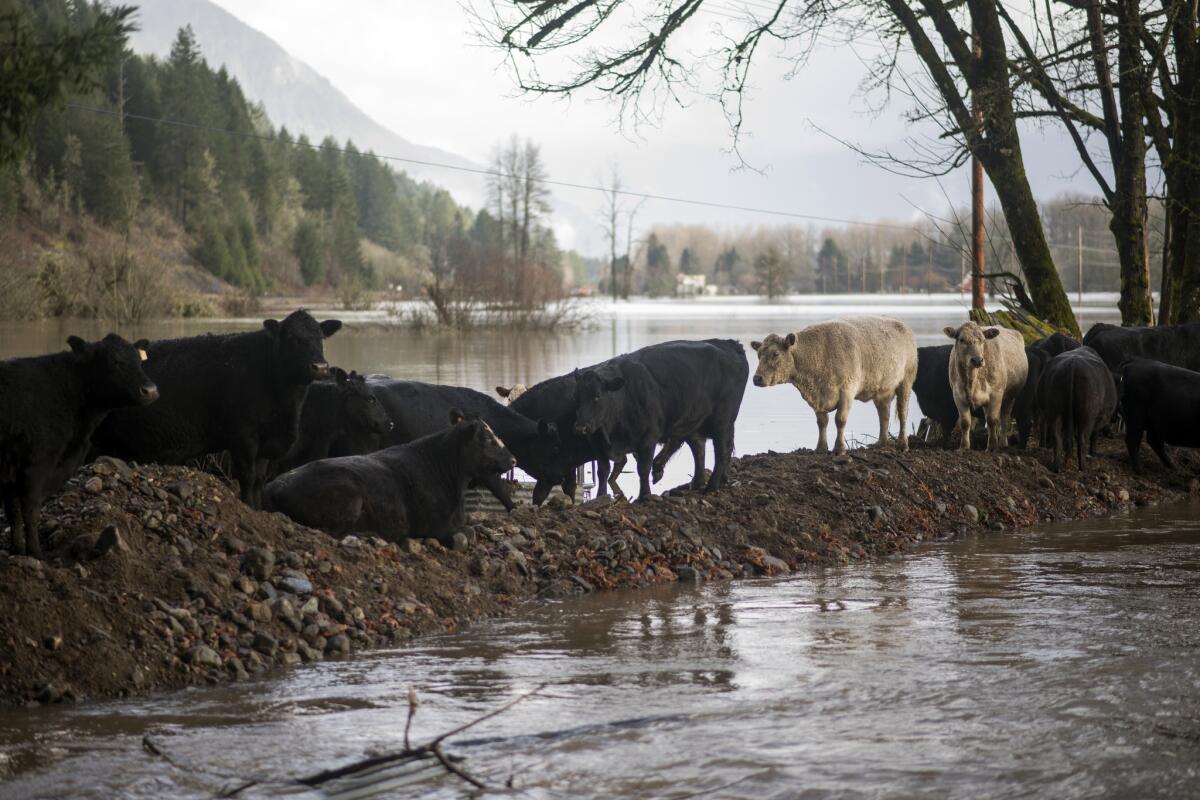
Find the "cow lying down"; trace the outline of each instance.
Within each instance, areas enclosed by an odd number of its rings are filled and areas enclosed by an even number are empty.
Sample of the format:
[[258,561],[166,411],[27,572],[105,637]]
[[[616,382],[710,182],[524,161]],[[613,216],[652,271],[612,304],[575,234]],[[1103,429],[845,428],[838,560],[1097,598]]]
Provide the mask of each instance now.
[[450,427],[407,443],[364,455],[348,456],[314,461],[280,476],[266,486],[264,498],[267,509],[281,512],[297,522],[339,536],[366,530],[387,540],[399,542],[409,538],[435,538],[447,545],[464,520],[464,490],[473,479],[508,471],[516,461],[484,421],[452,411]]

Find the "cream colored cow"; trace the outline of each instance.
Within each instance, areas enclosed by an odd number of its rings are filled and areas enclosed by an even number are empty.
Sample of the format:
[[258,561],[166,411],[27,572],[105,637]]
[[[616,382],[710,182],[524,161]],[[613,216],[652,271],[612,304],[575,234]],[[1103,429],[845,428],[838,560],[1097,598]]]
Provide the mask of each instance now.
[[835,412],[836,436],[834,454],[845,452],[844,430],[852,402],[856,400],[875,403],[879,417],[879,444],[886,443],[891,402],[894,398],[900,423],[899,450],[907,450],[907,409],[917,369],[916,339],[907,325],[890,317],[859,317],[819,323],[782,337],[773,334],[750,344],[758,354],[759,363],[753,379],[754,385],[763,387],[786,383],[793,384],[816,413],[819,434],[817,452],[827,452],[826,430],[829,412]]
[[949,363],[949,380],[959,417],[956,429],[962,435],[960,449],[970,449],[970,433],[973,421],[972,409],[984,408],[987,422],[988,450],[998,450],[1007,445],[1007,432],[1013,406],[1025,383],[1029,371],[1023,336],[1014,330],[995,327],[983,328],[972,320],[958,327],[946,326],[943,333],[955,341]]

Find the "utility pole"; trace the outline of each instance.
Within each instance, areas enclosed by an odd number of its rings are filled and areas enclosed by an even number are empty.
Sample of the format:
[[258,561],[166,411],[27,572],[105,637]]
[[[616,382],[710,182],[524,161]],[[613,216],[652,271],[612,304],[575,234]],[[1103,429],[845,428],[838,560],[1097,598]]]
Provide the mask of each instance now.
[[1083,261],[1082,238],[1082,226],[1078,224],[1077,229],[1077,302],[1082,305],[1083,283]]
[[[984,235],[984,173],[982,164],[977,155],[972,154],[972,308],[982,310],[985,304],[983,275],[985,268]],[[973,117],[977,128],[976,135],[981,134],[983,117],[977,94],[974,90],[971,96]],[[977,64],[982,58],[982,50],[978,35],[973,28],[972,32],[973,52],[973,59]]]
[[866,257],[865,253],[861,257],[861,293],[866,294]]

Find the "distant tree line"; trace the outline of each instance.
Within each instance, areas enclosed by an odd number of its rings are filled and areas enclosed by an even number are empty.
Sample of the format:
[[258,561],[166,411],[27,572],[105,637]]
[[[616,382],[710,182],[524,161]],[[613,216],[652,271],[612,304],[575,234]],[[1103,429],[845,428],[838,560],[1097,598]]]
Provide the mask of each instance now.
[[[83,227],[62,222],[83,217],[108,230],[127,231],[151,218],[175,228],[192,258],[215,276],[253,293],[299,285],[371,289],[402,283],[407,291],[435,297],[453,285],[455,295],[531,304],[561,291],[561,256],[548,226],[543,167],[531,142],[502,148],[496,164],[526,173],[522,182],[496,179],[494,206],[474,211],[459,205],[444,189],[416,181],[351,143],[327,138],[317,144],[271,124],[263,108],[247,101],[235,78],[205,62],[191,28],[181,28],[166,59],[136,55],[127,48],[127,10],[114,17],[103,5],[61,0],[0,0],[0,63],[19,44],[36,53],[99,29],[108,44],[89,49],[88,80],[72,78],[42,93],[42,101],[22,108],[6,102],[0,164],[0,207],[9,219],[34,216],[54,232],[81,237]],[[7,78],[49,70],[28,58],[31,66],[8,69]]]

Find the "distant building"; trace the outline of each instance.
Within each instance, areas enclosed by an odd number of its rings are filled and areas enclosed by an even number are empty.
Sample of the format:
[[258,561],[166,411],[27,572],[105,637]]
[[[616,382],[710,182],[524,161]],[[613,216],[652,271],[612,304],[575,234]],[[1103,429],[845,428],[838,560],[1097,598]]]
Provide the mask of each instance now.
[[707,286],[707,276],[702,274],[693,274],[679,273],[676,275],[677,281],[676,296],[681,297],[710,296],[717,294],[717,286]]

